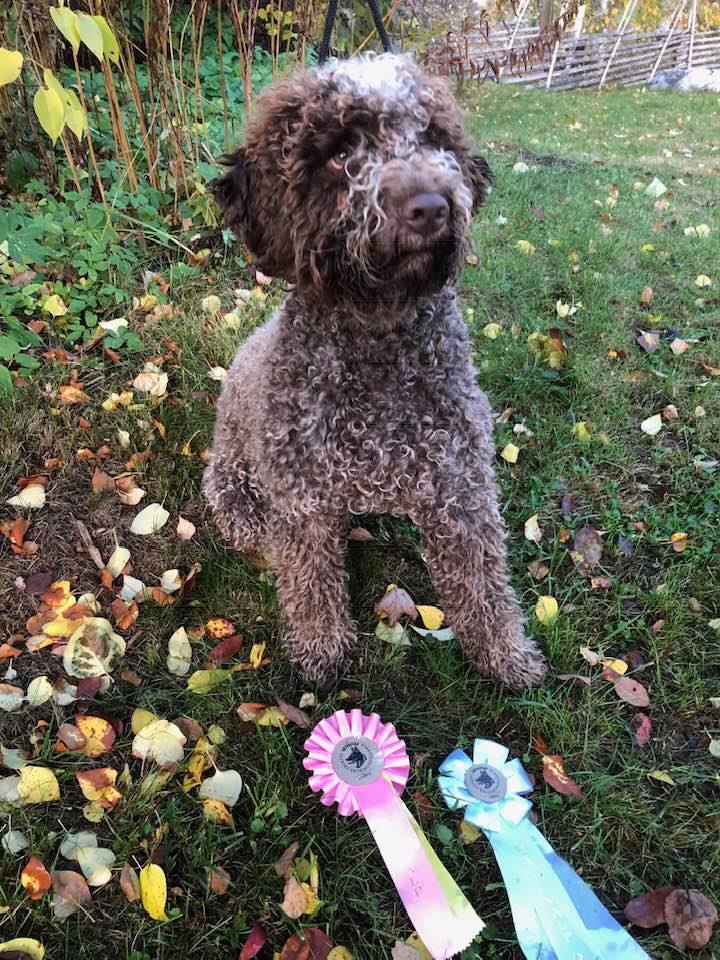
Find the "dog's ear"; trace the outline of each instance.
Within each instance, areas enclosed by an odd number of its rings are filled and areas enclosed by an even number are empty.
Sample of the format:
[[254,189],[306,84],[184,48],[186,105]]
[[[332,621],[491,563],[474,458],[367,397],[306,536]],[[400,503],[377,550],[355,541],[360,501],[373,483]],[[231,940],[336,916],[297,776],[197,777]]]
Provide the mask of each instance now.
[[485,158],[478,155],[468,156],[468,164],[469,180],[473,195],[473,213],[475,213],[487,198],[492,188],[493,178],[492,172]]
[[228,167],[227,171],[212,182],[211,190],[222,212],[226,224],[237,234],[243,234],[249,226],[251,193],[251,177],[245,149],[241,147],[232,153],[224,155],[220,160],[221,166]]

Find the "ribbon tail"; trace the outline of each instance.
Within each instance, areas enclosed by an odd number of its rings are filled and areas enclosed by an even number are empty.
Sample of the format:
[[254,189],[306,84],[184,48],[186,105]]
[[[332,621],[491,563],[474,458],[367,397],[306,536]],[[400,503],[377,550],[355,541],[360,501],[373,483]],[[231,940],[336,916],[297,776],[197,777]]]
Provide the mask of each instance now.
[[414,826],[408,810],[397,795],[391,783],[383,775],[371,784],[353,787],[353,793],[373,835],[381,854],[415,930],[434,960],[446,960],[464,949],[484,925],[476,915],[474,932],[467,928],[456,929],[456,920],[441,879],[436,870],[437,856],[432,863],[428,853],[428,844],[422,842]]
[[449,906],[452,916],[454,938],[459,942],[465,940],[459,949],[464,949],[469,946],[485,925],[465,895],[444,865],[427,839],[422,829],[409,810],[405,807],[406,813],[415,833],[425,852]]
[[524,820],[511,829],[487,832],[506,885],[520,946],[528,960],[649,960],[648,956],[607,911],[590,889],[555,852],[547,841],[530,821]]

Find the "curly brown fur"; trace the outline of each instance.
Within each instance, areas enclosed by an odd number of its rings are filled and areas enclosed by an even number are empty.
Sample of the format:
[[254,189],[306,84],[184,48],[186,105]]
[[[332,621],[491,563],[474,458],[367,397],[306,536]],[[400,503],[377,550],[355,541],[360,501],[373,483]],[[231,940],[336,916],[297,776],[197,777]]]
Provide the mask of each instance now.
[[228,161],[231,167],[215,186],[227,222],[247,243],[263,270],[292,282],[293,289],[276,315],[247,341],[233,361],[220,398],[214,444],[204,484],[222,533],[241,551],[266,554],[276,573],[290,656],[307,680],[325,682],[340,671],[351,652],[355,634],[348,605],[344,529],[347,514],[378,512],[410,516],[423,532],[428,563],[450,621],[465,650],[481,670],[519,688],[540,681],[546,668],[541,653],[524,632],[522,614],[508,580],[503,525],[493,472],[492,415],[486,398],[477,386],[467,336],[450,284],[462,263],[470,218],[489,190],[490,173],[484,159],[471,157],[458,111],[443,81],[425,76],[406,58],[388,55],[336,64],[299,74],[274,86],[261,99],[243,145]]

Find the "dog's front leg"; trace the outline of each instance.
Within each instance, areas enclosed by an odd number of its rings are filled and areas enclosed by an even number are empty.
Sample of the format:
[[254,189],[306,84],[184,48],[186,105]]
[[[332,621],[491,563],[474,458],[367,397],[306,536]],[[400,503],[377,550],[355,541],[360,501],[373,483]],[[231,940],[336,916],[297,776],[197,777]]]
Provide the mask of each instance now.
[[522,689],[540,682],[547,669],[545,659],[537,646],[525,633],[522,613],[508,578],[504,525],[494,497],[483,508],[464,511],[460,509],[442,517],[423,516],[414,518],[423,531],[426,562],[440,595],[444,611],[467,656],[476,663],[481,672],[498,678],[513,688]]
[[277,577],[278,594],[287,632],[285,640],[289,658],[296,663],[305,681],[326,686],[336,678],[343,668],[355,639],[355,630],[350,618],[345,559],[346,545],[343,518],[331,515],[309,515],[291,518],[275,515],[266,543],[271,565]]

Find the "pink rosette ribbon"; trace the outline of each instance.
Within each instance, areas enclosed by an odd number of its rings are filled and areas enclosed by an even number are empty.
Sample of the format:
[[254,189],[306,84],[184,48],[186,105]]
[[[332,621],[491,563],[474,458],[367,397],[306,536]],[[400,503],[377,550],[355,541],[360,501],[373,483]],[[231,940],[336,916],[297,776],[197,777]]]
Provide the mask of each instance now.
[[304,744],[308,755],[302,763],[312,773],[309,783],[312,790],[321,793],[321,802],[328,806],[337,803],[339,814],[346,816],[357,813],[366,820],[415,930],[434,960],[446,960],[466,948],[485,925],[440,861],[401,798],[409,773],[409,761],[404,742],[399,739],[393,724],[383,723],[377,714],[365,715],[355,708],[350,712],[339,711],[318,723]]

